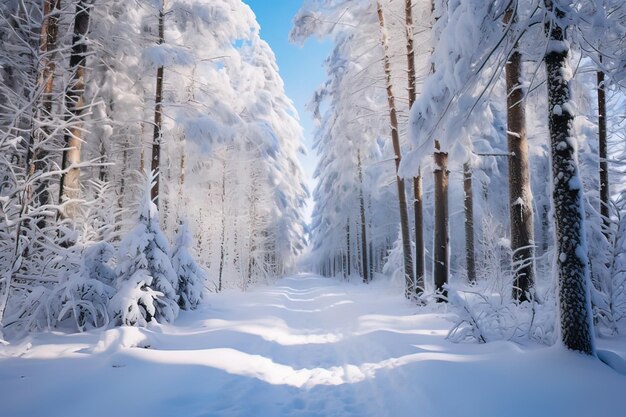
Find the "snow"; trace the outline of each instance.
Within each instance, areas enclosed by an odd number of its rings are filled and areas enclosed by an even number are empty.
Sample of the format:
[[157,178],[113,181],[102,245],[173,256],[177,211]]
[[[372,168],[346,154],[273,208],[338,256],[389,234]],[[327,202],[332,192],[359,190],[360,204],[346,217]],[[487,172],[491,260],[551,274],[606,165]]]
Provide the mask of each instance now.
[[[33,334],[23,341],[0,347],[0,398],[3,416],[93,417],[119,415],[158,416],[430,416],[619,416],[623,415],[622,395],[626,390],[626,378],[598,360],[564,350],[560,347],[522,346],[507,341],[484,344],[455,344],[445,339],[451,324],[444,306],[433,307],[441,311],[424,312],[403,299],[402,293],[384,283],[354,284],[303,274],[245,293],[235,291],[209,295],[198,311],[182,313],[175,325],[150,323],[147,328],[122,327],[79,334],[45,333]],[[626,338],[599,339],[600,357],[617,369],[623,369],[626,352]]]

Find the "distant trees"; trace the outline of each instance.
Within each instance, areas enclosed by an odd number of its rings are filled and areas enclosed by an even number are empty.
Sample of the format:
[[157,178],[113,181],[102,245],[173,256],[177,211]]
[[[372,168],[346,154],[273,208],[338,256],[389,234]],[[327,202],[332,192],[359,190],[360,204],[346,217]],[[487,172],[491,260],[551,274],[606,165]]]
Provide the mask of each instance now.
[[[357,273],[369,280],[382,271],[385,256],[397,237],[396,227],[400,224],[396,190],[395,155],[390,137],[390,113],[383,62],[384,54],[380,36],[373,37],[372,33],[380,34],[380,25],[374,1],[337,1],[333,2],[312,2],[298,13],[291,36],[293,41],[300,42],[311,36],[328,36],[334,39],[335,47],[326,64],[327,82],[317,90],[310,104],[310,108],[319,122],[315,146],[319,156],[319,163],[316,173],[318,183],[313,194],[316,204],[313,212],[311,230],[311,254],[308,261],[313,269],[328,275],[340,274],[347,276]],[[396,95],[398,105],[406,107],[403,91]],[[406,69],[406,59],[395,60],[390,65],[401,63]],[[405,276],[404,264],[401,275]]]

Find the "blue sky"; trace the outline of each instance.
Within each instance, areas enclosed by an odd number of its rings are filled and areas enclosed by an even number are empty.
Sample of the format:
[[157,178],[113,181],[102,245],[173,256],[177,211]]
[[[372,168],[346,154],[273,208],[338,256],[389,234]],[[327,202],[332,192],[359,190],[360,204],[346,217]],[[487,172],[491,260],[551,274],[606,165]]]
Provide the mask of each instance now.
[[[314,39],[309,41],[302,47],[289,43],[288,36],[291,29],[292,19],[301,5],[302,0],[244,0],[253,10],[261,27],[261,36],[272,48],[276,56],[281,76],[284,80],[286,93],[294,102],[300,116],[301,123],[305,131],[305,145],[308,151],[308,156],[301,158],[302,165],[308,177],[307,183],[312,191],[313,184],[312,175],[315,168],[316,158],[311,148],[313,133],[313,121],[310,114],[304,109],[316,88],[325,81],[325,73],[322,65],[325,58],[330,54],[331,46],[329,41],[323,42]],[[307,221],[309,220],[313,202],[310,200],[307,212]]]

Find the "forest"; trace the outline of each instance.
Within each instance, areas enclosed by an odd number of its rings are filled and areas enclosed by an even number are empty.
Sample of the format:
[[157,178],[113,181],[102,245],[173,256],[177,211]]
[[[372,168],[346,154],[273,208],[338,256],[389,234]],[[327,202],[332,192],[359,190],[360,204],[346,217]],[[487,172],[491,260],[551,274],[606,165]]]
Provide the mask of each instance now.
[[[10,417],[39,415],[264,416],[409,416],[421,409],[426,416],[621,415],[620,394],[626,386],[626,3],[622,0],[276,0],[3,0],[0,4],[0,365],[0,399]],[[329,54],[319,65],[324,83],[310,86],[304,73],[299,83],[309,92],[308,103],[291,97],[282,75],[286,71],[315,72],[286,59],[289,51],[264,39],[278,32],[295,48],[327,47]],[[79,386],[92,373],[108,386],[100,396]],[[514,393],[528,389],[527,408],[514,409]],[[282,8],[294,11],[290,22],[278,21]],[[314,156],[315,168],[302,163],[305,154]],[[309,130],[301,107],[315,123]],[[60,372],[58,388],[48,381]]]

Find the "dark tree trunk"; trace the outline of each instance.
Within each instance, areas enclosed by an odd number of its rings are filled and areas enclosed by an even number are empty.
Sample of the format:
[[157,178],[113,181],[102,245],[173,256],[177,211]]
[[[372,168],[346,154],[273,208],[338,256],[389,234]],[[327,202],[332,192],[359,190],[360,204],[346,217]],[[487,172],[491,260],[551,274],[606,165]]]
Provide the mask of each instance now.
[[225,203],[226,195],[226,162],[223,162],[223,172],[222,179],[221,200],[222,205],[221,220],[221,225],[220,248],[220,259],[218,281],[218,292],[221,292],[222,288],[223,278],[223,271],[225,259],[225,239],[226,217],[225,209],[226,205]]
[[[155,205],[159,208],[160,171],[161,148],[162,136],[162,109],[163,87],[163,82],[164,70],[163,66],[159,66],[157,70],[156,81],[155,104],[154,126],[153,137],[151,165],[151,171],[154,178],[154,182],[151,189],[151,199]],[[164,20],[165,16],[163,3],[159,11],[158,26],[159,37],[158,42],[159,45],[164,43]]]
[[[513,292],[514,299],[521,301],[529,300],[534,281],[534,239],[532,197],[528,156],[528,145],[526,132],[525,97],[521,79],[522,67],[521,56],[517,43],[505,67],[507,90],[507,133],[509,156],[509,198],[512,258],[514,275]],[[505,23],[515,23],[517,16],[511,7],[505,15]]]
[[367,284],[370,280],[368,268],[368,264],[367,247],[368,247],[366,231],[367,223],[366,225],[365,206],[363,191],[363,182],[362,163],[361,158],[360,151],[357,151],[358,163],[358,173],[360,186],[359,193],[360,218],[361,222],[361,261],[363,277],[363,282]]
[[350,220],[348,217],[346,225],[346,235],[347,257],[347,270],[348,278],[351,274],[351,268],[352,264],[351,259],[351,251],[350,230]]
[[603,227],[603,232],[608,241],[610,237],[610,215],[609,211],[610,203],[609,177],[607,157],[607,132],[606,109],[605,76],[603,71],[597,71],[597,89],[598,111],[599,156],[600,196],[600,212],[602,217]]
[[369,272],[370,282],[373,278],[374,272],[374,264],[373,260],[374,256],[373,245],[372,241],[370,238],[369,245],[369,254],[368,258],[369,264],[368,269],[369,267]]
[[464,200],[465,222],[466,262],[468,281],[472,283],[476,281],[475,252],[474,244],[475,242],[474,229],[473,202],[472,171],[470,163],[464,163]]
[[441,151],[439,143],[436,141],[436,151],[434,155],[435,163],[435,168],[434,172],[435,180],[435,209],[434,266],[434,275],[435,291],[441,293],[443,297],[447,297],[447,291],[443,288],[448,282],[449,269],[448,252],[448,241],[449,243],[448,231],[448,154]]
[[416,245],[415,256],[416,284],[416,293],[419,297],[424,291],[425,260],[424,255],[423,221],[423,202],[422,179],[421,175],[419,175],[413,180],[414,192],[414,199],[415,237],[415,247]]
[[401,232],[405,278],[405,294],[407,298],[411,297],[415,283],[409,227],[408,210],[404,180],[397,175],[401,161],[401,152],[398,127],[398,121],[395,101],[395,97],[393,93],[388,38],[385,26],[385,19],[381,1],[377,0],[377,9],[380,27],[381,41],[384,51],[384,68],[389,109],[392,143],[395,155],[396,179],[399,203]]
[[594,354],[593,329],[590,299],[589,266],[585,237],[582,181],[579,175],[577,158],[574,145],[573,116],[571,112],[569,81],[565,74],[570,73],[568,62],[569,46],[566,40],[565,12],[551,0],[543,0],[550,16],[545,25],[545,31],[549,38],[549,45],[545,57],[548,93],[548,112],[553,182],[553,204],[556,238],[556,258],[558,278],[560,321],[560,334],[563,344],[569,349],[592,355]]

